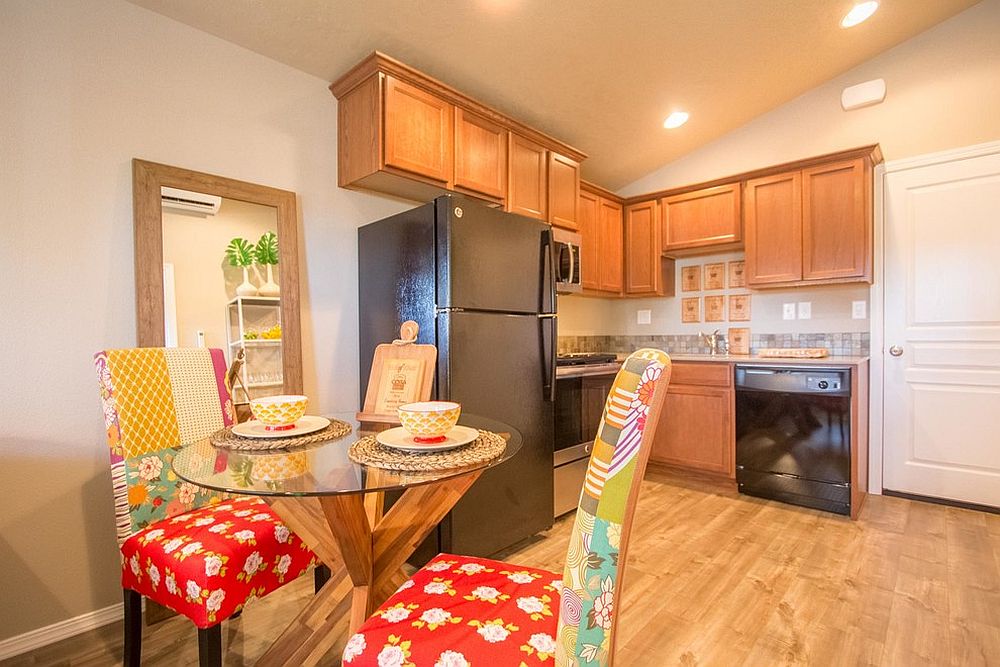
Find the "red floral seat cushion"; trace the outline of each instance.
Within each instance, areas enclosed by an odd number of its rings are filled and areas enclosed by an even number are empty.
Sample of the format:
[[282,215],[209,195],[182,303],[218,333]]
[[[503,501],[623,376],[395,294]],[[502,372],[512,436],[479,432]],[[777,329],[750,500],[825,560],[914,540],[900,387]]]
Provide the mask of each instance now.
[[368,619],[348,641],[343,654],[343,665],[390,667],[462,667],[468,665],[520,665],[553,664],[562,575],[545,570],[518,566],[487,559],[441,554],[416,573]]
[[232,615],[253,598],[261,597],[296,578],[317,561],[305,544],[285,526],[269,506],[258,498],[242,497],[207,506],[157,522],[128,538],[122,545],[122,585],[188,617],[200,628],[210,627]]

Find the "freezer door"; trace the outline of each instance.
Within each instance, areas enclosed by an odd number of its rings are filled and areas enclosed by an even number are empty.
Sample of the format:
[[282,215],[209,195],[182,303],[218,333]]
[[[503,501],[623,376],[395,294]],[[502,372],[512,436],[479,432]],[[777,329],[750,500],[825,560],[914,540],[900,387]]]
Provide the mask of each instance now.
[[547,398],[547,372],[550,319],[489,313],[454,312],[438,316],[439,373],[438,378],[439,398],[461,402],[463,411],[508,423],[522,434],[524,441],[521,451],[509,461],[485,473],[455,507],[442,526],[440,548],[456,553],[486,556],[550,527],[553,519],[553,404]]
[[437,216],[437,307],[517,313],[555,312],[554,271],[552,260],[551,232],[548,226],[538,221],[507,213],[462,196],[446,195],[435,200]]

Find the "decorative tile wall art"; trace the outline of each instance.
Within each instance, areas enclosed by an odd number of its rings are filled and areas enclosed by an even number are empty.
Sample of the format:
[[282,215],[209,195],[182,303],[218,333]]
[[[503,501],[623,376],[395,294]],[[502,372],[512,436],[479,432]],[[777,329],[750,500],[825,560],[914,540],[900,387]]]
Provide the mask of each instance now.
[[696,323],[701,321],[700,306],[700,298],[695,297],[691,298],[681,298],[681,321],[685,323]]
[[686,266],[681,268],[681,289],[683,292],[698,291],[701,289],[701,265]]
[[740,355],[750,355],[750,328],[728,328],[728,350],[729,354]]
[[739,294],[737,295],[729,295],[728,299],[729,313],[728,320],[735,322],[751,321],[751,294]]
[[745,260],[728,261],[727,269],[728,277],[728,288],[741,288],[746,287],[745,264]]
[[725,321],[725,296],[720,295],[716,296],[704,296],[705,306],[705,322],[718,322]]
[[712,263],[704,265],[704,290],[720,290],[725,288],[725,262],[718,263]]

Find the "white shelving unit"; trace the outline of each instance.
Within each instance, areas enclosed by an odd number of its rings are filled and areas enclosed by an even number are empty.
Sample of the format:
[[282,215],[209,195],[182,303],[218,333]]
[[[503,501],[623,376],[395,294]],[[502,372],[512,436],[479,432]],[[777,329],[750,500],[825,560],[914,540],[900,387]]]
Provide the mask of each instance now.
[[[226,304],[228,354],[230,363],[239,349],[245,350],[245,363],[241,372],[241,378],[245,387],[250,390],[252,397],[280,394],[283,387],[282,360],[282,339],[246,338],[248,334],[264,332],[281,323],[280,297],[257,297],[236,297]],[[243,397],[233,397],[237,401]]]

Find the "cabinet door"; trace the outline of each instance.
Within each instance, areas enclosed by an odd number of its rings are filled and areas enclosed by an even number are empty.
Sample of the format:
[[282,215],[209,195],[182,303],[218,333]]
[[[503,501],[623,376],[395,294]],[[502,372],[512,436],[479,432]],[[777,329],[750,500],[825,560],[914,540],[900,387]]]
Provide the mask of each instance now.
[[398,80],[391,76],[386,76],[385,101],[385,165],[403,170],[447,184],[452,180],[453,148],[453,109],[452,105],[417,87]]
[[661,203],[662,230],[664,251],[698,248],[715,245],[738,243],[741,239],[740,184],[734,183],[662,198]]
[[752,286],[797,281],[802,279],[802,239],[801,174],[797,171],[747,181],[744,204],[747,283]]
[[581,189],[579,201],[579,231],[581,238],[581,279],[582,287],[586,290],[601,290],[601,285],[600,281],[602,268],[600,231],[599,222],[600,205],[602,200],[599,196]]
[[734,472],[733,463],[733,398],[731,390],[689,385],[670,384],[665,399],[665,403],[655,436],[650,456],[652,460],[664,463],[733,476]]
[[660,284],[660,252],[659,225],[657,210],[657,202],[654,200],[630,205],[625,210],[625,240],[624,244],[625,262],[625,292],[629,294],[655,294]]
[[504,197],[507,174],[507,129],[475,113],[456,107],[455,112],[455,172],[454,185],[459,188],[500,200]]
[[509,136],[508,189],[506,204],[507,211],[530,217],[547,220],[547,152],[545,147],[511,132]]
[[864,159],[857,159],[802,170],[803,280],[816,280],[847,278],[868,278],[871,274],[871,257],[872,239],[866,183],[868,179]]
[[599,240],[598,247],[600,255],[598,262],[600,270],[600,290],[620,294],[623,287],[623,211],[621,204],[602,198],[600,202],[598,221]]
[[576,231],[579,224],[580,166],[576,161],[550,151],[548,163],[548,208],[549,222],[553,225]]

